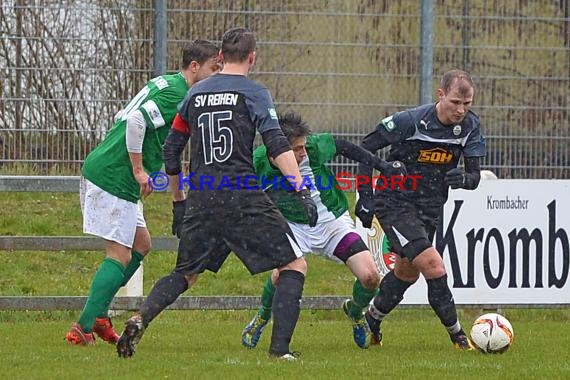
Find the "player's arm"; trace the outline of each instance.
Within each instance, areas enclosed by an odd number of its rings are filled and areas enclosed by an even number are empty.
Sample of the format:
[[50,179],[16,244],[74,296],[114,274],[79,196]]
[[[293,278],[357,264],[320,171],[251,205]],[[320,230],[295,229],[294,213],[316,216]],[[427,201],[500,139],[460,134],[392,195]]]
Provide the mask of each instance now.
[[463,151],[465,170],[457,168],[452,169],[446,173],[445,182],[453,189],[464,188],[462,189],[473,190],[477,188],[480,181],[480,158],[485,156],[486,152],[486,142],[480,131],[479,119],[475,116],[473,119],[475,126],[472,133],[468,137],[466,145]]
[[[380,132],[378,126],[376,130],[368,134],[363,140],[360,146],[363,150],[368,152],[374,156],[378,150],[390,145],[389,141]],[[357,175],[362,176],[372,177],[373,171],[373,166],[365,162],[360,161],[358,166],[358,170]],[[361,185],[358,190],[361,198],[371,197],[373,193],[372,189],[372,185],[370,183]]]
[[174,201],[183,201],[185,197],[184,191],[181,187],[179,181],[179,175],[182,171],[182,165],[181,156],[187,144],[190,137],[190,128],[188,122],[181,117],[180,114],[176,114],[170,131],[165,141],[163,148],[163,158],[165,166],[165,171],[170,180],[170,187]]
[[399,175],[406,176],[405,167],[403,164],[397,164],[394,162],[388,162],[373,154],[370,151],[363,148],[346,140],[334,138],[336,147],[336,153],[375,169],[379,171],[386,176]]
[[149,176],[145,171],[143,165],[143,155],[142,150],[144,138],[146,130],[146,122],[142,113],[138,110],[129,113],[126,119],[126,145],[129,156],[131,162],[133,175],[140,187],[141,191],[140,195],[143,199],[152,193],[152,189],[148,182]]
[[179,227],[182,223],[186,209],[185,194],[183,187],[180,182],[180,177],[179,175],[182,171],[182,167],[181,156],[190,137],[190,128],[188,122],[181,117],[180,114],[176,114],[171,129],[163,147],[163,158],[165,165],[165,171],[170,180],[169,185],[172,195],[173,200],[172,211],[173,215],[172,224],[172,234],[180,237]]

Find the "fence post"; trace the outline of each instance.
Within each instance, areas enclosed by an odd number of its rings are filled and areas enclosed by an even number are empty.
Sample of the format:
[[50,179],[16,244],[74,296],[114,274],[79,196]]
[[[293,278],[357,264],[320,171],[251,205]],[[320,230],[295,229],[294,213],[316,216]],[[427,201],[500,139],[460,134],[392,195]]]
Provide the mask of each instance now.
[[166,73],[167,40],[167,25],[166,10],[167,8],[166,1],[162,0],[155,0],[153,5],[154,9],[154,40],[153,53],[154,75],[155,77]]
[[421,53],[420,66],[421,70],[420,87],[420,104],[430,103],[433,98],[432,88],[433,76],[434,24],[434,0],[422,0],[421,5]]

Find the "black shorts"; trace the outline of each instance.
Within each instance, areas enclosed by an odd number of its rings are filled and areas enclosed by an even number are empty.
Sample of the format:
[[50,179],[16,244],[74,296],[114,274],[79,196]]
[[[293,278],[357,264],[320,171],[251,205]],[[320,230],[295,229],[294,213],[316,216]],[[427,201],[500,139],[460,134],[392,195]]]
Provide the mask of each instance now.
[[303,255],[295,240],[287,222],[278,209],[264,192],[253,190],[222,190],[218,191],[199,191],[189,194],[187,212],[182,226],[175,271],[185,275],[207,271],[217,272],[232,250],[252,274],[259,273],[288,264]]
[[393,251],[403,257],[413,260],[415,255],[404,252],[403,248],[408,242],[426,240],[431,244],[434,238],[439,218],[441,207],[421,207],[413,203],[389,198],[377,198],[377,204],[376,215],[384,232],[387,236]]

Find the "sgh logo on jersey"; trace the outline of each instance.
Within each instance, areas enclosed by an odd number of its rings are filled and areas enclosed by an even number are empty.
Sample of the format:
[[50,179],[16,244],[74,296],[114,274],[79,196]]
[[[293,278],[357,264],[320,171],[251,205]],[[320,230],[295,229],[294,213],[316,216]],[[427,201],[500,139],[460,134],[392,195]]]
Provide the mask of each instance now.
[[453,153],[442,148],[433,148],[435,149],[420,150],[417,162],[421,163],[442,164],[447,164],[451,162],[453,158]]

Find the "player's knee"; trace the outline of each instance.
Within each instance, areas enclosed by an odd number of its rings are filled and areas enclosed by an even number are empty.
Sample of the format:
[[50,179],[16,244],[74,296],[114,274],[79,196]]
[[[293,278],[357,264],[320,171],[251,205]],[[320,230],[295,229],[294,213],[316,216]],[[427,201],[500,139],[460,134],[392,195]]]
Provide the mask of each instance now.
[[419,272],[416,270],[405,269],[395,268],[394,271],[395,274],[400,280],[411,283],[415,283],[419,278]]
[[133,250],[139,253],[144,256],[146,256],[152,250],[152,246],[149,241],[149,244],[147,245],[139,246],[133,245]]
[[413,262],[414,266],[417,267],[426,279],[438,278],[446,274],[445,266],[442,258],[438,251],[435,248],[431,247],[426,250],[415,258]]
[[358,278],[364,288],[369,289],[374,289],[378,287],[380,283],[381,279],[381,277],[379,273],[376,269],[377,268],[369,268],[372,269],[368,271],[363,275]]
[[145,256],[152,250],[152,241],[149,233],[147,229],[143,227],[137,227],[137,231],[135,235],[135,238],[132,249],[136,251]]
[[271,271],[271,281],[274,286],[276,284],[279,277],[279,270],[275,269]]
[[406,258],[397,257],[394,269],[395,276],[403,281],[411,283],[415,283],[419,278],[420,273],[418,269],[412,265],[410,261]]

